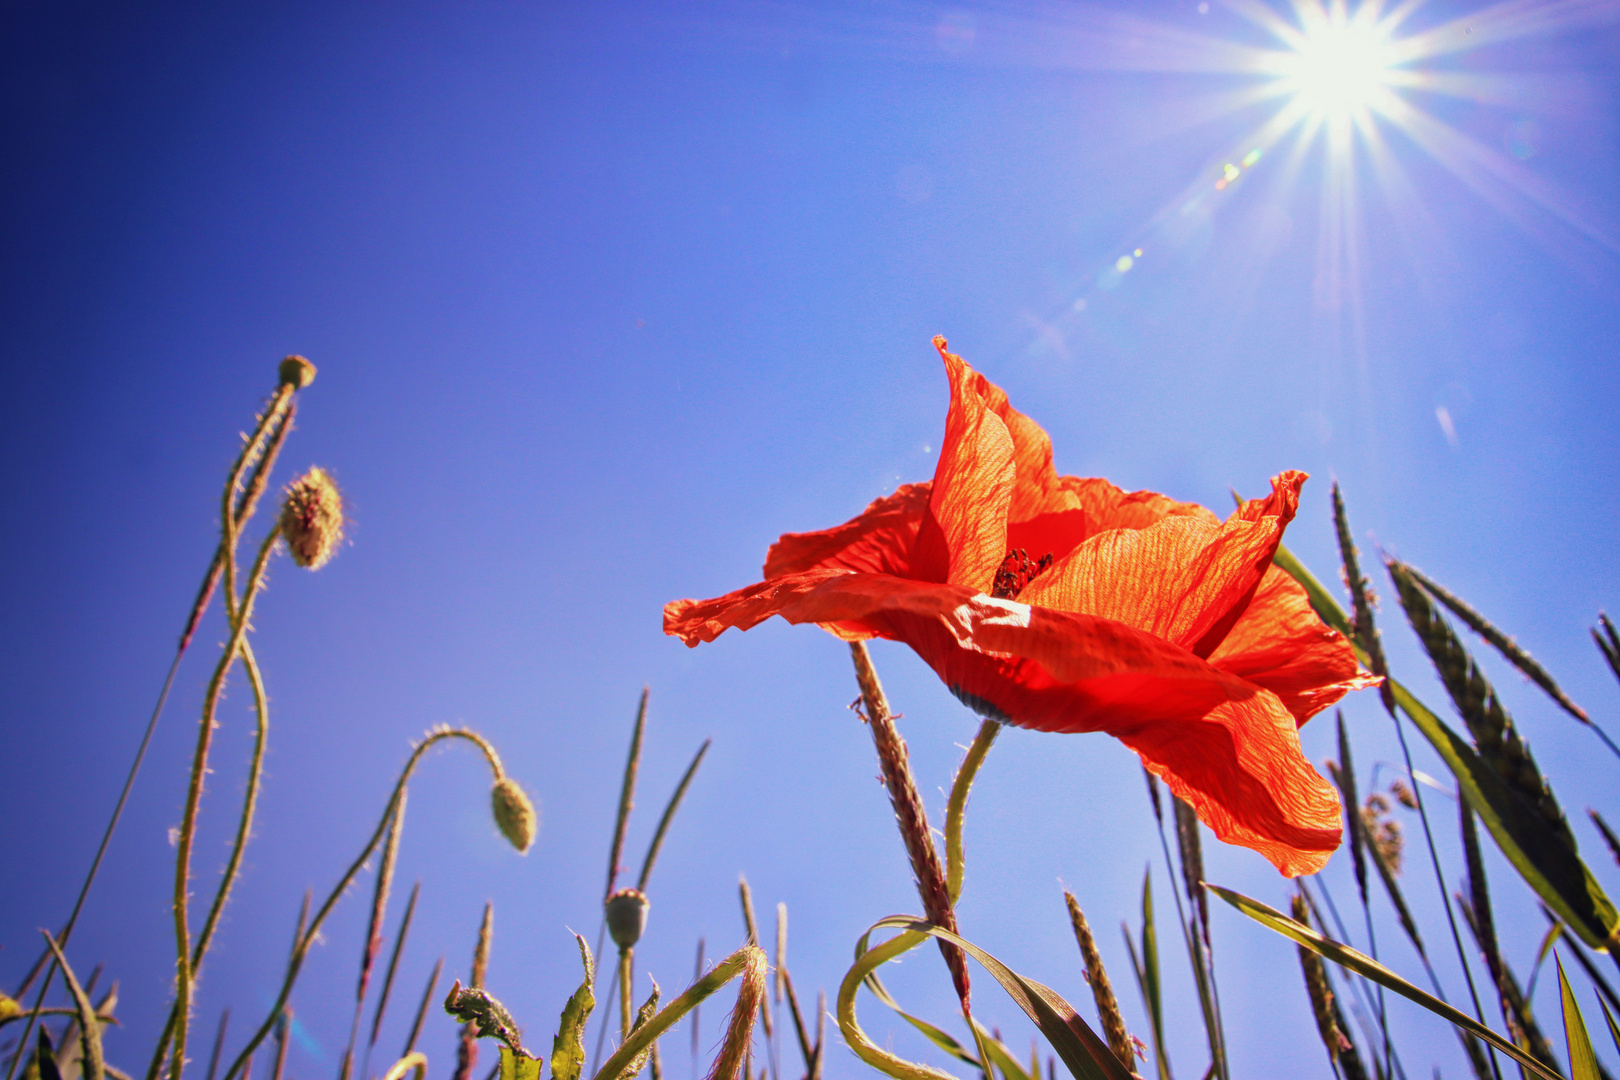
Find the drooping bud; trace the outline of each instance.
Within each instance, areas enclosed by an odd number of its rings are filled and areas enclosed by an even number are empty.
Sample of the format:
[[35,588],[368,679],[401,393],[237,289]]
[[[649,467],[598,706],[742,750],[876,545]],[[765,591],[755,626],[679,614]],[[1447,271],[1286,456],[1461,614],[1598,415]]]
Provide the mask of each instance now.
[[320,467],[314,467],[287,487],[280,522],[282,532],[294,561],[300,566],[313,570],[320,568],[330,560],[342,539],[344,519],[341,495],[329,475]]
[[525,853],[535,840],[538,830],[538,814],[530,798],[517,783],[509,777],[503,777],[492,787],[492,804],[495,821],[500,832],[518,852]]
[[281,363],[279,369],[279,384],[299,389],[305,388],[313,382],[317,369],[308,359],[295,354],[286,357]]
[[633,947],[644,933],[650,904],[645,894],[634,888],[623,888],[611,894],[605,903],[605,917],[611,938],[620,949]]

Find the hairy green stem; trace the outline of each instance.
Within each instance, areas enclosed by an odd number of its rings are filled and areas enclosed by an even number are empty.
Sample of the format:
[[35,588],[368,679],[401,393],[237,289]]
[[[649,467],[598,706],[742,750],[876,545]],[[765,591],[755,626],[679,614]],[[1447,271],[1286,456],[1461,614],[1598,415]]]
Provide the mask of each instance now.
[[441,728],[431,732],[415,749],[402,770],[376,829],[358,856],[325,900],[295,946],[283,983],[276,1000],[265,1020],[227,1070],[222,1080],[235,1080],[256,1048],[270,1033],[287,1002],[304,960],[324,921],[377,848],[393,819],[395,803],[402,795],[414,770],[427,750],[441,741],[457,737],[472,742],[485,756],[497,783],[505,777],[504,767],[495,748],[477,733],[465,728]]
[[995,720],[984,719],[959,769],[949,796],[945,821],[946,873],[947,892],[953,905],[959,898],[963,887],[965,864],[962,840],[962,831],[968,795],[977,773],[1001,729],[1001,724]]
[[[257,594],[261,586],[268,563],[281,534],[278,524],[265,537],[250,573],[247,588],[232,623],[232,634],[210,681],[205,697],[186,804],[177,842],[176,875],[173,899],[177,955],[175,1019],[170,1071],[172,1080],[180,1080],[184,1068],[186,1041],[193,985],[192,945],[188,914],[188,890],[192,846],[218,705],[228,673],[245,640]],[[233,559],[227,555],[227,582]],[[227,587],[227,597],[233,595]]]
[[701,1002],[739,974],[746,978],[757,976],[763,989],[764,954],[757,946],[744,945],[698,980],[668,1005],[635,1030],[594,1075],[593,1080],[617,1080],[635,1058],[650,1047],[660,1036]]

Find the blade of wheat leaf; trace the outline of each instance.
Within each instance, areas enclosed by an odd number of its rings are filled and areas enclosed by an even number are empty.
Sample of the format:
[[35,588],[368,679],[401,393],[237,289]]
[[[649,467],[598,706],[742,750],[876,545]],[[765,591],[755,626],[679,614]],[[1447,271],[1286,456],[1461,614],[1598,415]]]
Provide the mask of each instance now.
[[669,826],[713,740],[705,739],[679,782],[660,819],[649,847],[637,885],[638,890],[646,892],[649,878]]
[[1600,1008],[1603,1012],[1606,1024],[1617,1051],[1620,1052],[1620,1026],[1616,1022],[1613,1015],[1601,996],[1599,1000]]
[[1589,808],[1587,813],[1600,832],[1612,856],[1620,866],[1620,840],[1597,811]]
[[1601,1080],[1600,1068],[1575,997],[1560,962],[1556,961],[1558,965],[1561,1000],[1568,1058],[1570,1067],[1571,1080]]
[[1143,919],[1141,969],[1145,988],[1144,995],[1148,1000],[1155,1044],[1157,1066],[1161,1077],[1169,1080],[1170,1066],[1166,1051],[1160,971],[1150,869],[1145,870],[1141,902]]
[[[1387,682],[1398,708],[1414,723],[1452,772],[1462,793],[1520,876],[1590,947],[1603,949],[1620,928],[1620,915],[1584,863],[1561,842],[1542,816],[1515,794],[1472,748],[1393,677]],[[1350,627],[1342,609],[1316,578],[1285,548],[1280,546],[1274,561],[1305,588],[1318,615],[1333,628],[1347,634]]]
[[[846,975],[839,996],[839,1016],[847,1038],[853,1041],[861,1036],[857,1025],[852,1033],[845,1021],[853,1022],[853,994],[867,972],[892,957],[891,947],[912,948],[925,935],[948,941],[976,960],[1032,1020],[1078,1080],[1130,1080],[1130,1072],[1108,1048],[1106,1044],[1062,997],[1043,985],[1015,973],[988,952],[949,931],[910,916],[892,916],[872,925],[857,945],[857,962]],[[872,932],[889,927],[911,932],[868,952],[864,947]]]
[[909,1013],[899,1005],[874,971],[866,977],[865,985],[874,996],[922,1034],[937,1047],[950,1056],[975,1068],[982,1068],[980,1060],[952,1036],[928,1022]]
[[1487,1042],[1546,1080],[1560,1080],[1559,1073],[1549,1069],[1503,1036],[1434,996],[1423,991],[1378,962],[1297,922],[1267,905],[1238,893],[1207,883],[1208,888],[1241,912],[1263,925],[1334,962],[1355,971],[1418,1004],[1453,1024]]
[[1468,604],[1409,564],[1404,568],[1420,586],[1484,639],[1545,692],[1563,709],[1573,717],[1584,724],[1592,723],[1585,710],[1572,701],[1548,672],[1511,638],[1493,625]]

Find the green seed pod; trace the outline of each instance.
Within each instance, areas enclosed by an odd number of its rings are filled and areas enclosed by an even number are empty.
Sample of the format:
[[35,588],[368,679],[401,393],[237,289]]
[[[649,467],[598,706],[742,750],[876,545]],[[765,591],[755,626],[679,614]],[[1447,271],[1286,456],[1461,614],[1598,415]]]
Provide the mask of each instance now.
[[314,467],[290,484],[286,490],[280,524],[291,555],[298,565],[313,570],[318,569],[330,560],[342,539],[344,520],[342,498],[334,482],[324,470]]
[[535,840],[538,829],[538,814],[530,798],[516,782],[508,777],[503,777],[492,787],[492,804],[495,821],[502,835],[521,853],[526,852]]
[[633,947],[644,933],[650,904],[645,894],[634,888],[623,888],[610,895],[605,904],[605,916],[611,938],[620,949]]
[[281,363],[279,369],[279,384],[299,389],[305,388],[313,382],[317,369],[310,361],[300,355],[289,355]]

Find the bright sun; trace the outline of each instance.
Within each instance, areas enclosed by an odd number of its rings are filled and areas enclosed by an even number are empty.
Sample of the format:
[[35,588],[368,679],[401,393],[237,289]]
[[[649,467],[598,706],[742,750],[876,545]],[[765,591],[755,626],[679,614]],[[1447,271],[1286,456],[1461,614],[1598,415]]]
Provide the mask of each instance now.
[[1306,23],[1285,66],[1287,80],[1299,104],[1319,118],[1344,121],[1379,103],[1392,73],[1393,54],[1387,30],[1372,19],[1372,5],[1364,6],[1354,18],[1347,17],[1343,8],[1336,5],[1328,10],[1316,9]]

